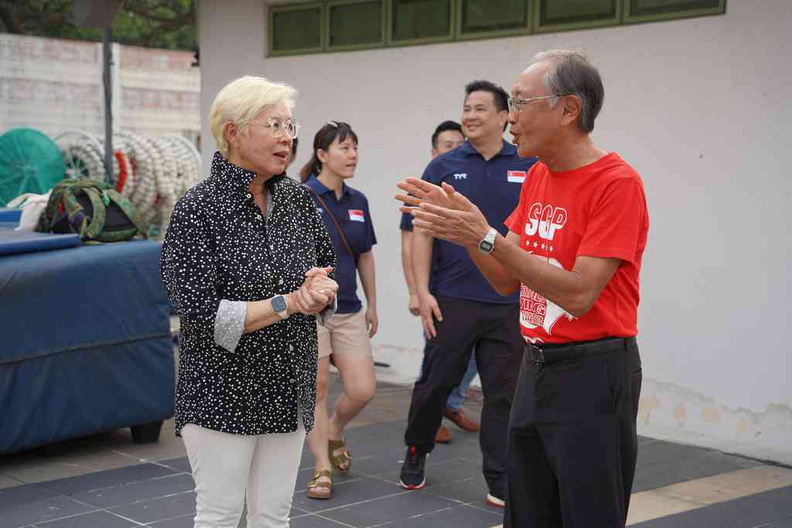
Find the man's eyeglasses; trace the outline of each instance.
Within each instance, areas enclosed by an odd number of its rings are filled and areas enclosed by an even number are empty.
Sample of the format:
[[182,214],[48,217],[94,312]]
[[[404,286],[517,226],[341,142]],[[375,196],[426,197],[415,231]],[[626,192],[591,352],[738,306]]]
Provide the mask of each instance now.
[[519,113],[523,110],[524,106],[532,102],[532,101],[553,98],[562,97],[566,94],[556,94],[554,95],[549,95],[533,97],[525,99],[515,98],[508,98],[507,100],[508,108],[509,112]]
[[297,137],[300,126],[298,122],[294,120],[283,121],[277,118],[269,117],[266,121],[266,125],[262,125],[266,128],[270,128],[274,137],[279,137],[285,133],[293,139]]

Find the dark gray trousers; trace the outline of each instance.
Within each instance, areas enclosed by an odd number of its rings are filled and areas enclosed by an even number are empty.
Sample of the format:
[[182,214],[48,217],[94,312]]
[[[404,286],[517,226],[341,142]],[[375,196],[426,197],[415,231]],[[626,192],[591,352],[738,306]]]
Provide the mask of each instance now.
[[413,390],[404,443],[429,453],[434,447],[435,435],[440,426],[449,394],[461,381],[467,368],[471,352],[475,349],[476,361],[481,380],[484,399],[481,421],[480,442],[483,459],[483,472],[491,493],[504,499],[506,491],[506,436],[509,417],[523,353],[523,342],[519,327],[519,306],[515,304],[492,304],[439,296],[438,303],[443,315],[443,322],[436,323],[437,337],[426,341],[423,371]]
[[[642,378],[640,354],[634,338],[598,341],[583,356],[557,362],[538,364],[531,359],[530,349],[526,349],[511,415],[508,436],[508,490],[505,515],[505,528],[620,528],[625,526],[637,455],[636,421]],[[552,358],[555,349],[548,347],[544,349],[544,358]]]

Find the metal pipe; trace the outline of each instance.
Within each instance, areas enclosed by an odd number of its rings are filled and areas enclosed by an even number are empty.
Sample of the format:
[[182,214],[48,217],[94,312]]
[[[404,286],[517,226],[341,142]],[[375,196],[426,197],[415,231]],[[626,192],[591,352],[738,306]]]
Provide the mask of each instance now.
[[106,175],[105,180],[108,184],[112,184],[113,180],[113,153],[112,136],[113,126],[112,103],[112,31],[110,26],[107,26],[104,31],[103,40],[103,69],[105,132],[105,163]]

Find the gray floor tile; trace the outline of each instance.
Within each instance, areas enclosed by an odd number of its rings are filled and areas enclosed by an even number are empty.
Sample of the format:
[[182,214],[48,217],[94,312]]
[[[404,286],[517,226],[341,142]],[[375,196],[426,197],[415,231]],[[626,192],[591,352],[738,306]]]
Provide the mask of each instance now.
[[340,528],[350,526],[345,524],[337,522],[327,518],[314,515],[308,515],[293,519],[290,522],[290,528]]
[[343,433],[350,444],[359,444],[374,441],[372,440],[384,441],[390,445],[394,445],[403,444],[403,435],[406,425],[406,421],[396,421],[368,426],[361,428],[348,429]]
[[393,454],[379,455],[371,454],[362,457],[358,457],[353,460],[354,467],[349,474],[358,474],[372,476],[397,475],[400,467],[403,454],[398,454]]
[[486,495],[489,490],[483,477],[476,476],[453,482],[429,486],[422,491],[445,498],[467,504],[474,503],[481,506],[485,504]]
[[641,467],[636,469],[635,477],[632,489],[634,493],[655,489],[676,483],[682,482],[687,479],[680,477],[678,465],[668,462],[658,462],[651,465]]
[[388,528],[410,528],[431,526],[433,528],[489,528],[504,521],[502,511],[488,511],[464,505],[458,505],[446,509],[401,520],[387,525]]
[[792,516],[784,519],[773,522],[769,524],[762,525],[756,528],[792,528]]
[[171,468],[177,471],[191,473],[191,469],[188,457],[180,457],[180,458],[161,460],[160,459],[157,463]]
[[37,528],[126,528],[139,526],[139,524],[102,510],[49,522],[41,523],[37,523]]
[[[386,523],[387,527],[436,526],[486,528],[500,523],[503,511],[485,506],[486,483],[481,472],[481,458],[477,435],[461,431],[452,425],[448,426],[455,436],[452,445],[438,445],[426,461],[427,488],[410,493],[397,486],[399,469],[405,453],[403,442],[405,420],[397,420],[347,430],[346,435],[353,458],[353,468],[347,476],[334,475],[334,498],[326,502],[306,498],[305,485],[313,474],[313,460],[307,447],[303,453],[292,512],[292,528],[336,527],[367,527]],[[194,512],[193,486],[187,457],[179,457],[152,464],[144,464],[38,484],[23,485],[0,490],[0,528],[70,528],[127,527],[135,524],[95,509],[101,507],[134,521],[158,528],[192,528]],[[642,491],[692,479],[755,466],[757,462],[709,450],[641,437],[635,491]],[[792,528],[792,491],[790,487],[698,509],[694,511],[642,523],[640,528]]]
[[687,480],[697,479],[719,474],[757,466],[762,463],[746,459],[713,451],[705,451],[705,452],[692,457],[687,458],[676,465],[679,470],[681,477]]
[[785,487],[765,492],[762,495],[769,500],[773,502],[773,513],[780,514],[779,518],[792,517],[792,486]]
[[792,514],[792,486],[756,494],[726,502],[715,504],[687,512],[660,518],[634,525],[637,528],[754,528],[778,522],[785,522]]
[[413,516],[446,509],[459,504],[459,503],[420,491],[404,492],[395,495],[358,503],[349,506],[322,512],[323,516],[354,526],[361,526],[365,527],[409,518]]
[[184,492],[194,489],[193,477],[188,474],[172,474],[174,475],[149,480],[84,492],[75,493],[72,497],[77,500],[102,508],[107,508]]
[[73,477],[46,482],[40,485],[63,495],[71,495],[77,492],[94,490],[114,486],[119,486],[134,482],[144,481],[176,473],[174,470],[160,465],[147,463]]
[[[428,486],[440,485],[470,478],[479,478],[484,481],[480,461],[473,459],[457,458],[439,461],[435,460],[430,464],[428,459],[425,468],[425,477]],[[397,473],[396,478],[399,478]]]
[[400,493],[404,491],[393,483],[387,482],[366,477],[364,477],[333,486],[333,498],[329,500],[321,500],[311,499],[302,491],[296,494],[294,498],[293,506],[302,510],[314,513],[340,507],[346,505],[374,499]]
[[[658,451],[649,455],[637,466],[633,492],[644,491],[686,481],[757,466],[759,462],[717,452],[683,446],[670,447],[664,442],[658,442]],[[678,453],[680,458],[665,458],[670,454]]]
[[7,508],[16,507],[22,507],[28,504],[34,503],[58,496],[59,494],[35,483],[27,485],[13,487],[0,490],[0,512],[4,512]]
[[[403,444],[399,439],[393,438],[369,438],[359,439],[347,438],[347,445],[349,450],[352,455],[354,464],[355,458],[373,455],[380,455],[386,453],[390,453],[403,452],[405,448]],[[302,460],[305,466],[312,465],[313,459],[309,451],[304,451]]]
[[80,514],[96,509],[94,507],[80,503],[64,496],[56,496],[42,499],[38,501],[28,502],[16,505],[7,505],[0,507],[0,528],[16,528]]
[[642,446],[646,445],[660,441],[660,440],[655,439],[647,437],[639,436],[638,437],[638,442],[639,446]]
[[165,520],[151,523],[146,526],[157,528],[193,528],[194,524],[194,514],[185,515]]
[[190,514],[195,512],[195,496],[194,492],[187,492],[167,497],[163,497],[112,508],[109,510],[115,513],[142,523],[150,523]]
[[663,441],[656,441],[643,445],[639,445],[637,465],[639,467],[648,464],[653,464],[657,462],[672,461],[678,461],[684,458],[699,455],[706,453],[706,449],[697,447]]

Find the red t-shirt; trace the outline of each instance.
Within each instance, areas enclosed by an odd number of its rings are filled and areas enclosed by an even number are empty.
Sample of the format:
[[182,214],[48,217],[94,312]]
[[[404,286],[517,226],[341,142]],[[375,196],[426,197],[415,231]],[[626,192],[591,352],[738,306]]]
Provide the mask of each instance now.
[[504,222],[510,231],[520,235],[520,247],[537,257],[565,270],[571,270],[578,256],[622,259],[621,264],[588,313],[578,319],[522,284],[520,300],[521,310],[520,320],[523,337],[533,343],[561,343],[593,340],[608,337],[628,337],[637,335],[637,309],[639,301],[639,275],[649,224],[644,190],[639,174],[615,153],[611,153],[593,163],[570,171],[552,173],[543,162],[538,162],[531,168],[521,190],[520,204]]

